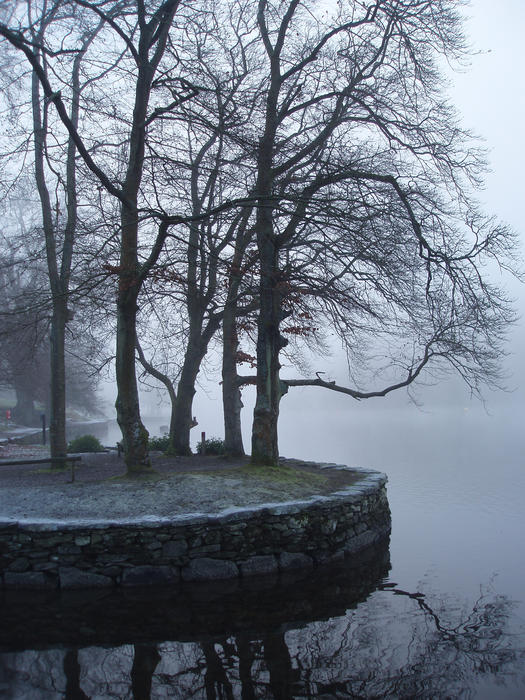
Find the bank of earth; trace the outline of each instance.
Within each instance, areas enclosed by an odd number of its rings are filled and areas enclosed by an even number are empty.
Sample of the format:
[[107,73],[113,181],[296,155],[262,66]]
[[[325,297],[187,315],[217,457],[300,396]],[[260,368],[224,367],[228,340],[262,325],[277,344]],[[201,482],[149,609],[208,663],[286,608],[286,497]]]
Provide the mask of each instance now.
[[246,460],[228,461],[215,457],[168,458],[154,454],[154,474],[144,480],[126,478],[123,464],[116,455],[82,455],[81,467],[75,469],[75,482],[70,471],[51,472],[28,465],[21,468],[0,467],[0,529],[1,583],[4,588],[73,588],[144,585],[277,574],[295,568],[314,567],[348,556],[388,537],[390,530],[390,514],[386,493],[386,476],[378,472],[332,464],[283,459],[280,468],[247,466]]

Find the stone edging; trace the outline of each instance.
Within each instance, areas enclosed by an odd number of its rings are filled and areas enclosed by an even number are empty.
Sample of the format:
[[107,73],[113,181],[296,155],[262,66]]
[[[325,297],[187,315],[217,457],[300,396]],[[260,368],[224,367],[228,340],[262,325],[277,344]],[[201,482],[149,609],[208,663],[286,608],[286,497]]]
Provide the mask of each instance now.
[[[160,584],[263,575],[301,567],[312,567],[356,552],[386,537],[390,531],[390,512],[386,495],[386,475],[374,471],[353,468],[364,475],[357,483],[328,495],[281,503],[263,504],[257,507],[226,509],[216,514],[191,513],[170,518],[154,519],[83,521],[40,521],[34,520],[0,521],[0,555],[1,581],[4,588],[74,588]],[[337,469],[349,469],[342,465],[306,462],[286,459],[286,463]]]

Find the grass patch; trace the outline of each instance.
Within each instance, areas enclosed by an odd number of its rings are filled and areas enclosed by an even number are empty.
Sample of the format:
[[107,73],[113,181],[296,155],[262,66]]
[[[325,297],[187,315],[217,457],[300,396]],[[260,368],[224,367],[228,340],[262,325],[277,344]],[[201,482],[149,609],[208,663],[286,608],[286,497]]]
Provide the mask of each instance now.
[[314,491],[326,491],[330,481],[327,474],[288,466],[253,465],[246,464],[240,466],[215,470],[194,472],[195,475],[218,477],[240,478],[245,482],[254,481],[262,485],[289,488],[299,487],[303,490],[310,489]]
[[320,486],[328,483],[328,476],[320,471],[310,471],[298,468],[287,466],[254,465],[248,464],[243,466],[238,470],[241,474],[251,478],[255,478],[263,480],[269,480],[276,483],[289,484]]
[[165,474],[160,473],[153,469],[149,469],[142,472],[131,473],[126,473],[114,476],[105,479],[100,483],[135,483],[138,481],[157,482],[167,477]]
[[246,488],[253,484],[254,491],[259,489],[276,493],[280,492],[283,497],[314,495],[327,495],[336,491],[347,488],[364,477],[361,473],[347,470],[307,468],[299,466],[285,465],[276,466],[244,464],[245,465],[210,471],[193,472],[194,476],[226,477],[240,480]]

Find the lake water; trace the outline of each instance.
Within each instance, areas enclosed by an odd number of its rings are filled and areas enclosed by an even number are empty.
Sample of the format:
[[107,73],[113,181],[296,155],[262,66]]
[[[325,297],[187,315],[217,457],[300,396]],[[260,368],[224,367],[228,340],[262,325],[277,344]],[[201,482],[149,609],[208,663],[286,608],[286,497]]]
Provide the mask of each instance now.
[[291,417],[283,411],[282,453],[293,456],[332,460],[386,470],[393,525],[390,545],[370,552],[344,566],[273,580],[185,587],[175,590],[129,590],[121,594],[108,591],[3,595],[0,641],[0,696],[7,698],[135,698],[484,698],[525,698],[525,549],[524,545],[525,439],[520,413],[507,408],[490,416],[480,411],[455,409],[431,414],[390,409],[352,413],[342,406],[323,423],[305,413]]

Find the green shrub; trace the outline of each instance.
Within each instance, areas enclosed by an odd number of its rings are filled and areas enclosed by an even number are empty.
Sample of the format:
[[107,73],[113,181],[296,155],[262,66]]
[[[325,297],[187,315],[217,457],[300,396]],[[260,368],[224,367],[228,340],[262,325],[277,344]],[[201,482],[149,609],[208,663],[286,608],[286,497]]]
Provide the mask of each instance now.
[[149,438],[148,442],[148,446],[149,450],[153,450],[160,451],[164,452],[168,450],[169,446],[170,439],[168,434],[165,434],[161,437],[154,436]]
[[69,442],[67,449],[69,453],[100,452],[104,451],[104,447],[94,435],[88,434],[75,438]]
[[[205,453],[208,455],[221,455],[225,454],[225,450],[224,441],[219,438],[211,437],[213,438],[206,439],[204,443],[205,449]],[[202,453],[202,441],[197,443],[197,453],[200,454]]]

